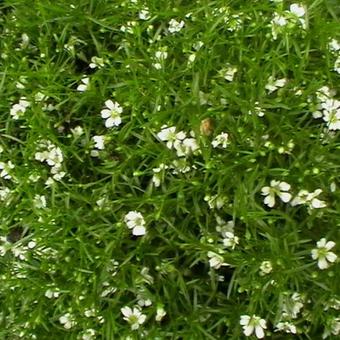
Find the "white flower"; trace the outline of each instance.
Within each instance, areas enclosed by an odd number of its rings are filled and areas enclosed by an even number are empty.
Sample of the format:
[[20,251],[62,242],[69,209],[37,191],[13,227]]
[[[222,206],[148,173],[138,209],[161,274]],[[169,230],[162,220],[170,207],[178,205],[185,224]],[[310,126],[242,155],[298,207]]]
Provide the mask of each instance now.
[[100,57],[93,56],[91,59],[91,64],[90,62],[89,67],[93,69],[96,68],[100,68],[104,67],[104,62],[103,58],[98,58]]
[[312,257],[314,260],[318,260],[318,266],[321,270],[326,269],[330,266],[328,262],[333,263],[335,262],[337,258],[336,254],[330,251],[335,245],[335,242],[331,241],[327,241],[324,237],[317,242],[317,248],[313,249],[311,252]]
[[283,331],[287,333],[297,334],[296,333],[297,331],[295,325],[286,321],[284,322],[279,322],[275,327],[275,332],[279,331]]
[[57,289],[53,290],[52,289],[48,289],[45,293],[45,297],[49,298],[50,299],[54,298],[58,298],[60,294],[60,293]]
[[73,129],[71,129],[71,131],[74,137],[80,137],[84,132],[83,128],[81,126],[77,126]]
[[331,99],[327,99],[321,103],[321,107],[323,110],[323,120],[327,122],[329,130],[340,130],[340,101],[338,100]]
[[26,111],[26,109],[30,106],[30,102],[27,101],[24,97],[19,100],[19,103],[13,105],[10,110],[10,115],[11,115],[13,119],[17,120],[22,116],[23,116]]
[[186,156],[190,155],[191,153],[195,153],[199,150],[199,146],[195,138],[185,138],[183,141],[174,143],[174,146],[177,152],[177,156],[179,157]]
[[120,114],[124,111],[123,110],[119,103],[115,102],[110,101],[112,100],[108,100],[104,102],[106,107],[101,112],[101,117],[105,119],[106,119],[105,124],[106,128],[110,128],[114,126],[119,126],[122,122]]
[[322,337],[322,339],[324,339],[328,338],[331,334],[335,335],[339,335],[340,333],[340,317],[333,317],[328,320],[323,334]]
[[0,177],[1,177],[5,179],[10,179],[13,177],[10,174],[11,169],[13,169],[15,167],[13,163],[10,161],[8,161],[7,164],[3,162],[0,162]]
[[336,60],[334,64],[334,71],[335,71],[340,74],[340,55]]
[[128,322],[131,326],[132,331],[133,330],[137,330],[140,326],[140,325],[144,323],[146,319],[146,315],[142,314],[139,308],[140,307],[134,307],[132,310],[130,307],[126,306],[122,308],[121,307],[121,312],[124,316],[124,318],[123,319]]
[[290,5],[290,12],[298,17],[301,17],[305,15],[305,8],[302,6],[298,4],[295,3]]
[[60,165],[63,161],[63,155],[61,149],[58,147],[53,147],[48,154],[46,161],[48,165],[52,166],[60,166]]
[[298,192],[298,193],[296,197],[292,200],[290,204],[293,206],[304,204],[307,204],[310,209],[315,209],[322,208],[326,207],[326,202],[322,201],[317,198],[316,197],[321,194],[322,190],[321,189],[317,189],[313,192],[309,192],[303,189]]
[[96,332],[95,330],[90,328],[90,329],[85,330],[82,335],[81,339],[84,340],[91,340],[95,339]]
[[263,261],[260,266],[260,275],[263,276],[270,273],[272,270],[273,269],[271,261]]
[[230,66],[226,68],[225,68],[220,71],[220,73],[224,78],[226,80],[231,82],[232,81],[233,81],[235,73],[237,72],[237,68],[235,67]]
[[264,204],[271,208],[275,205],[275,195],[279,196],[281,200],[285,203],[289,202],[292,196],[291,194],[286,191],[290,190],[290,185],[287,183],[274,180],[273,179],[270,183],[270,187],[268,186],[263,187],[261,190],[263,196],[266,196],[264,200]]
[[329,44],[329,49],[333,52],[335,52],[340,51],[340,41],[336,40],[337,39],[332,39]]
[[287,20],[282,16],[277,13],[275,13],[273,18],[271,22],[273,24],[279,26],[283,26],[287,25]]
[[104,150],[105,148],[105,136],[101,135],[95,135],[97,136],[93,136],[92,139],[93,140],[95,144],[94,147],[100,150]]
[[267,90],[269,94],[275,91],[279,88],[282,88],[287,83],[287,79],[283,78],[278,79],[274,79],[273,75],[268,78],[267,84],[265,85],[265,89]]
[[219,147],[219,146],[223,148],[227,148],[228,143],[229,144],[228,140],[229,136],[228,133],[226,133],[222,132],[221,134],[217,135],[211,143],[214,149],[215,148]]
[[69,329],[72,328],[76,324],[71,314],[69,313],[67,313],[65,314],[59,318],[59,322],[63,325],[65,329]]
[[124,220],[127,225],[129,229],[132,229],[132,234],[136,236],[141,236],[146,234],[145,221],[141,213],[140,213],[136,211],[131,211],[125,215]]
[[240,323],[243,327],[243,331],[244,335],[249,336],[254,333],[255,330],[256,337],[260,339],[264,337],[264,329],[266,329],[266,321],[255,315],[251,317],[247,315],[242,315],[240,319]]
[[44,195],[37,195],[39,194],[35,195],[33,202],[34,205],[37,209],[46,208],[46,199]]
[[0,187],[0,201],[5,201],[9,198],[11,194],[11,190],[9,188],[5,187]]
[[170,33],[174,33],[178,32],[184,27],[185,23],[183,20],[179,22],[175,19],[171,19],[169,22],[169,25],[168,30]]
[[166,146],[170,149],[171,149],[177,145],[179,145],[181,141],[185,140],[186,135],[183,131],[177,132],[176,131],[176,127],[174,126],[172,127],[162,126],[162,130],[157,134],[157,137],[162,141],[167,141]]
[[81,79],[81,83],[83,83],[79,85],[78,84],[77,91],[82,92],[84,92],[88,89],[89,85],[89,79],[88,77],[84,77]]
[[161,181],[164,175],[164,170],[165,170],[169,167],[163,163],[161,163],[158,168],[154,168],[153,171],[154,175],[153,173],[152,182],[154,183],[155,187],[159,187],[161,183]]
[[208,204],[210,209],[214,209],[215,208],[220,209],[225,205],[227,201],[227,197],[222,195],[217,195],[217,194],[215,195],[206,195],[204,198],[204,202],[205,200]]
[[225,232],[225,234],[223,240],[223,244],[225,247],[234,249],[237,244],[239,244],[239,238],[236,236],[235,236],[233,232]]
[[166,311],[165,311],[163,306],[162,305],[158,305],[157,307],[155,320],[159,322],[163,319],[166,314]]
[[146,8],[142,9],[139,13],[139,19],[143,20],[147,20],[150,19],[151,15],[150,17],[150,13],[148,9],[149,8]]
[[208,251],[207,255],[209,258],[209,264],[211,268],[218,269],[222,266],[227,266],[230,265],[224,262],[224,258],[220,255],[214,252],[210,251]]

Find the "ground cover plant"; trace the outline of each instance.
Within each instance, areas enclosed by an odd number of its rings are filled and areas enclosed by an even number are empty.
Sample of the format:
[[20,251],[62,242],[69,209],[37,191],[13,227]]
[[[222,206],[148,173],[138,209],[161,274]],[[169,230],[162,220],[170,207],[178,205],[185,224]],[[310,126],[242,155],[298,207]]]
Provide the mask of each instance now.
[[338,254],[340,197],[340,85],[340,6],[337,0],[282,1],[276,0],[225,1],[85,0],[6,0],[0,2],[0,322],[0,339],[234,339],[257,338],[284,339],[336,339],[340,333],[340,311]]

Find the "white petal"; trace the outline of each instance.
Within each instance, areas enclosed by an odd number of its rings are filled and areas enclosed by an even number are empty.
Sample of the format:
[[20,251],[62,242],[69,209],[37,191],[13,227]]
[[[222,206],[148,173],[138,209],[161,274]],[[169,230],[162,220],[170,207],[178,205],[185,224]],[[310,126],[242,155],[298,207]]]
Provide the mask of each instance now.
[[108,128],[110,128],[114,126],[115,125],[114,123],[114,119],[111,117],[109,118],[105,121],[105,126]]
[[259,322],[260,326],[264,329],[266,329],[267,328],[266,324],[266,320],[262,319],[260,319]]
[[320,239],[317,243],[317,247],[320,248],[324,248],[326,245],[326,240],[327,239],[324,238]]
[[279,196],[284,203],[285,203],[289,202],[292,196],[290,193],[285,193],[281,192],[279,195]]
[[326,203],[325,202],[320,200],[316,198],[314,198],[311,203],[312,207],[317,209],[318,208],[322,208],[326,207]]
[[112,100],[106,100],[105,102],[105,106],[112,110],[114,109],[114,102],[113,104]]
[[133,228],[133,235],[138,236],[140,236],[145,235],[146,231],[146,228],[143,226],[135,226],[137,227]]
[[254,326],[252,325],[247,325],[249,326],[245,326],[244,329],[244,333],[246,336],[250,336],[253,332],[254,330]]
[[262,195],[268,195],[270,190],[270,187],[268,186],[266,186],[262,188],[261,191]]
[[290,184],[289,184],[285,182],[280,182],[279,186],[280,190],[285,191],[286,191],[290,190],[290,186],[291,188]]
[[318,262],[318,266],[321,270],[325,269],[329,267],[329,265],[325,257],[320,257],[322,258],[319,258]]
[[103,109],[101,112],[101,117],[103,118],[107,118],[111,116],[111,111],[107,109]]
[[326,255],[326,259],[330,262],[332,263],[336,261],[337,257],[337,255],[332,252],[328,252]]
[[336,243],[332,241],[328,241],[325,245],[325,248],[328,250],[332,249],[336,244],[334,244]]
[[114,124],[115,126],[119,126],[121,124],[122,120],[120,117],[116,117],[115,119],[114,117]]
[[250,318],[250,316],[246,315],[242,315],[240,318],[240,325],[248,325]]
[[144,323],[146,319],[146,315],[142,314],[141,314],[138,319],[139,324],[143,324]]
[[262,338],[264,337],[264,332],[261,326],[257,326],[256,328],[255,326],[255,331],[257,338],[261,339]]
[[122,308],[121,307],[121,311],[124,316],[128,318],[129,317],[132,315],[132,311],[130,307],[126,306]]
[[273,194],[269,194],[271,195],[266,196],[264,200],[264,202],[268,207],[272,208],[275,204],[275,196]]
[[314,260],[316,260],[318,257],[318,250],[317,249],[313,249],[311,252],[311,255]]

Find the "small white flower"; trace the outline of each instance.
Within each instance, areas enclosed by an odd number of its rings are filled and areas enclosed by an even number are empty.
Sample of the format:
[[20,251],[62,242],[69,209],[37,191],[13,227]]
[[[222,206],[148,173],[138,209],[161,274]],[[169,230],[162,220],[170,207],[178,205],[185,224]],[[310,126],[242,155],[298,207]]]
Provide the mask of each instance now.
[[183,141],[179,142],[175,141],[174,146],[177,152],[177,155],[178,157],[187,156],[193,153],[195,153],[199,150],[199,146],[195,138],[185,138]]
[[87,77],[83,77],[81,80],[81,84],[77,86],[77,91],[81,92],[85,92],[88,89],[89,85],[89,78]]
[[317,242],[317,248],[313,249],[311,252],[312,257],[314,260],[318,260],[318,266],[321,270],[326,269],[328,268],[330,264],[328,263],[333,263],[337,260],[337,255],[334,253],[330,251],[335,245],[335,242],[331,241],[327,241],[324,237]]
[[215,208],[220,209],[225,205],[227,201],[227,197],[222,195],[217,195],[217,194],[215,195],[206,195],[204,198],[204,202],[205,200],[208,204],[210,209],[214,209]]
[[153,173],[152,182],[153,182],[155,187],[159,187],[163,178],[164,174],[164,170],[165,170],[169,167],[163,163],[161,163],[158,168],[154,168],[153,171],[154,175]]
[[272,272],[272,268],[273,269],[271,261],[263,261],[260,266],[260,275],[263,276],[269,274],[269,273]]
[[177,145],[178,145],[185,139],[186,135],[183,131],[177,132],[176,131],[176,127],[174,126],[172,127],[162,126],[162,130],[157,134],[157,137],[162,141],[167,141],[166,146],[170,149],[171,149]]
[[340,55],[336,60],[334,64],[334,71],[335,71],[340,74]]
[[82,335],[81,339],[84,340],[91,340],[95,339],[96,332],[95,330],[90,328],[90,329],[85,330],[82,334]]
[[265,85],[265,89],[267,90],[269,94],[275,91],[279,88],[282,88],[287,83],[287,79],[283,78],[278,79],[274,79],[273,75],[268,78],[267,84]]
[[273,24],[279,26],[283,26],[287,25],[287,21],[285,17],[282,16],[277,13],[275,13],[273,18],[271,22]]
[[283,332],[289,333],[296,334],[297,331],[295,325],[289,322],[285,321],[286,322],[279,322],[275,327],[275,332],[280,331],[285,331]]
[[98,58],[100,57],[93,56],[91,59],[91,64],[90,62],[89,67],[93,69],[96,68],[100,68],[104,67],[104,59],[102,58]]
[[17,120],[21,117],[23,116],[26,111],[26,109],[30,106],[30,102],[27,101],[26,98],[22,97],[19,101],[19,103],[13,105],[10,110],[10,115],[11,115],[13,119]]
[[264,329],[266,329],[266,321],[255,315],[251,316],[251,317],[247,315],[242,315],[240,319],[240,323],[243,327],[243,331],[244,335],[249,336],[253,334],[255,330],[255,334],[258,339],[264,338]]
[[71,329],[72,327],[76,325],[76,324],[71,314],[69,313],[67,313],[65,314],[59,318],[59,322],[63,325],[65,329]]
[[228,248],[234,249],[239,242],[239,238],[236,236],[235,236],[233,232],[225,232],[225,235],[223,239],[223,245]]
[[174,33],[178,32],[185,26],[185,22],[183,20],[179,22],[175,19],[172,19],[169,21],[169,25],[168,30],[170,33]]
[[139,19],[144,20],[149,20],[151,16],[150,17],[150,13],[148,9],[149,8],[145,8],[141,10],[138,15],[139,17]]
[[220,73],[223,77],[226,80],[231,82],[232,81],[233,81],[235,73],[237,72],[237,68],[235,67],[230,66],[226,68],[225,68],[220,71]]
[[323,120],[327,122],[329,130],[340,130],[340,101],[338,100],[331,99],[327,99],[321,103],[321,107],[323,110]]
[[302,6],[298,4],[295,3],[290,5],[290,12],[300,18],[301,17],[305,15],[305,8]]
[[71,129],[71,131],[74,137],[80,137],[84,132],[83,128],[81,126],[77,126],[73,129]]
[[5,187],[0,187],[0,201],[5,201],[9,198],[11,194],[11,190],[9,188]]
[[146,315],[142,314],[139,308],[140,307],[134,307],[132,310],[130,307],[126,306],[122,308],[121,309],[121,313],[124,315],[123,319],[128,322],[131,326],[132,331],[133,330],[137,330],[140,326],[140,325],[144,323],[146,319]]
[[340,41],[336,40],[337,39],[332,39],[329,44],[329,49],[333,52],[335,52],[340,51]]
[[279,196],[281,200],[285,203],[289,202],[292,196],[291,194],[286,191],[290,190],[290,185],[287,183],[274,180],[270,181],[270,186],[266,186],[261,189],[261,195],[266,196],[264,200],[264,204],[271,208],[274,207],[275,203],[275,195]]
[[230,265],[224,262],[224,258],[220,255],[214,252],[210,251],[208,251],[207,255],[209,259],[209,264],[211,268],[218,269],[222,266],[227,266]]
[[112,100],[108,100],[104,102],[106,107],[101,112],[101,117],[105,119],[106,119],[105,124],[106,127],[109,128],[120,125],[122,121],[121,116],[120,116],[123,111],[123,110],[119,103],[115,102],[112,102]]
[[105,136],[101,135],[95,135],[97,136],[93,136],[92,139],[93,140],[95,144],[94,146],[96,149],[103,150],[105,149]]
[[145,221],[141,213],[140,213],[136,211],[131,211],[125,215],[124,220],[127,225],[128,229],[132,229],[132,234],[136,236],[141,236],[146,234]]
[[49,289],[45,292],[45,296],[50,299],[54,298],[58,298],[60,294],[60,293],[57,289],[51,290],[53,289]]
[[165,312],[163,305],[158,305],[157,307],[155,320],[159,322],[163,319],[166,314],[166,310]]
[[6,162],[8,163],[0,162],[0,177],[4,178],[5,179],[11,179],[12,177],[10,173],[12,169],[14,169],[15,166],[14,165],[11,161]]
[[33,202],[34,205],[37,209],[46,208],[47,202],[46,204],[46,199],[44,195],[37,195],[39,194],[35,195]]
[[227,147],[229,143],[228,139],[229,137],[228,133],[226,133],[222,132],[221,134],[217,135],[211,143],[214,149],[215,148],[219,147],[223,148],[227,148]]
[[48,154],[46,161],[48,165],[52,166],[52,167],[56,166],[60,166],[63,161],[63,155],[61,149],[58,147],[53,147]]
[[322,208],[326,207],[326,202],[320,200],[316,197],[318,196],[322,193],[322,189],[317,189],[313,192],[309,192],[303,189],[298,192],[298,193],[296,197],[292,200],[290,204],[293,206],[301,205],[302,204],[306,204],[311,209],[315,209]]

